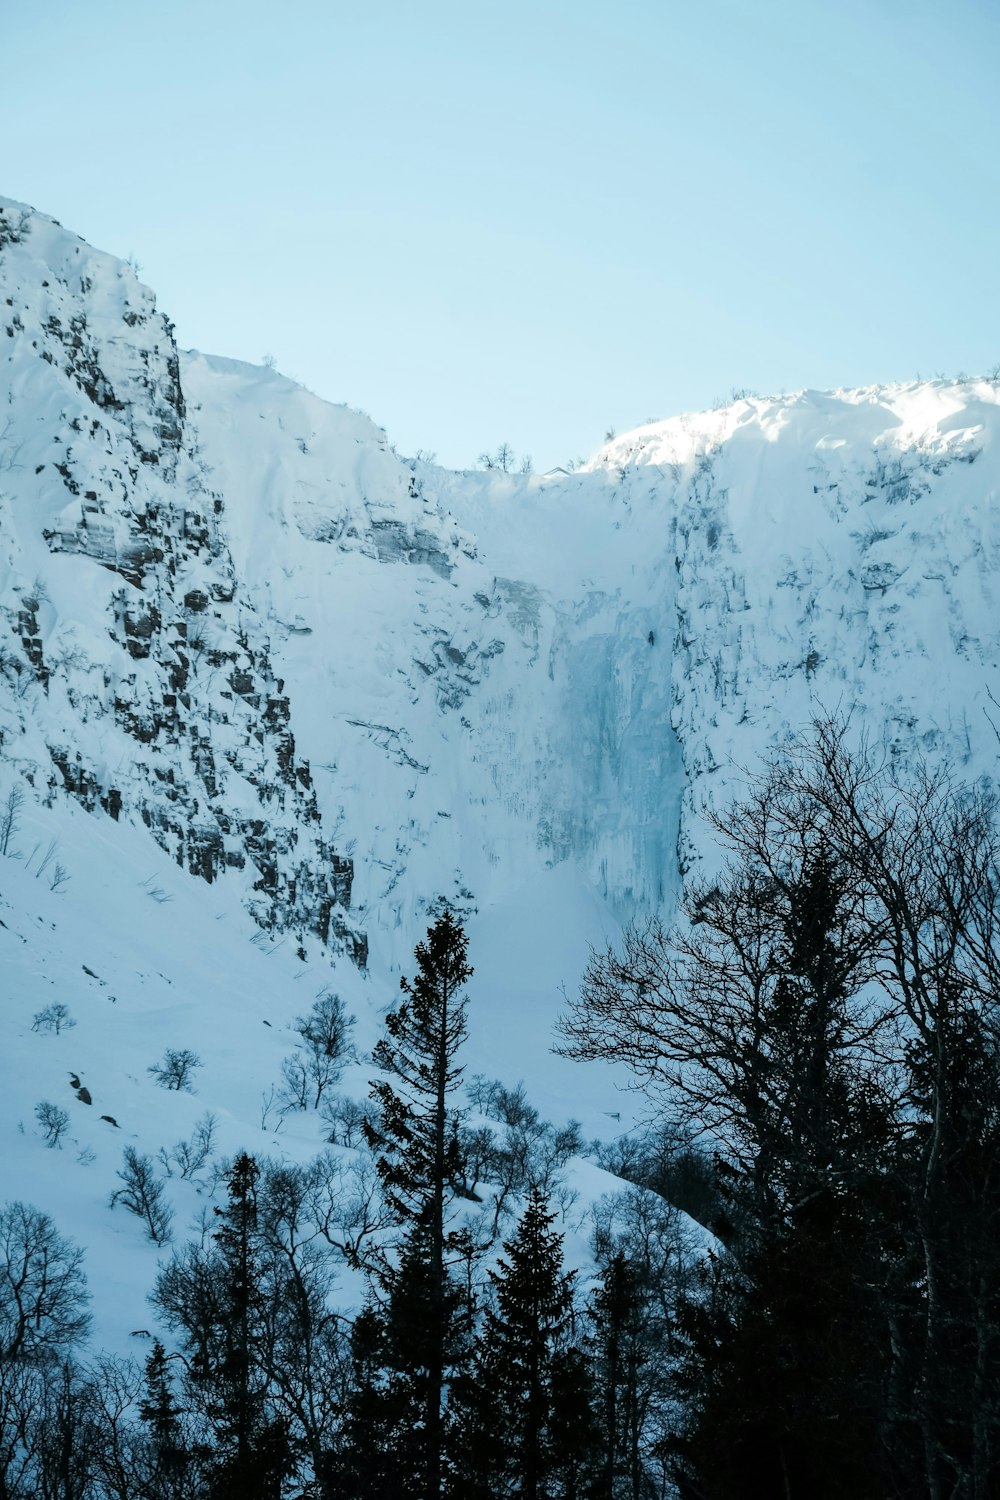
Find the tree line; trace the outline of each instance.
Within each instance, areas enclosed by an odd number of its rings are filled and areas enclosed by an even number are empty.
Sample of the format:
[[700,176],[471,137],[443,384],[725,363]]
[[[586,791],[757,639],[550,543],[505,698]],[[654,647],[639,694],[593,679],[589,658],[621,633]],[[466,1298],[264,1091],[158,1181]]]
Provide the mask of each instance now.
[[1000,871],[995,796],[932,771],[904,773],[890,749],[851,748],[846,725],[826,722],[758,779],[747,798],[713,823],[730,859],[721,877],[690,892],[684,926],[668,932],[655,923],[592,961],[580,996],[563,1021],[564,1048],[572,1057],[622,1057],[643,1085],[712,1141],[719,1193],[712,1225],[719,1245],[700,1267],[698,1292],[676,1305],[677,1335],[683,1347],[677,1381],[685,1415],[671,1438],[675,1481],[682,1496],[985,1497],[1000,1494]]
[[[690,888],[679,921],[631,928],[618,945],[593,954],[579,996],[562,1016],[560,1049],[573,1058],[622,1060],[651,1100],[649,1131],[602,1148],[599,1159],[635,1185],[593,1208],[593,1272],[586,1280],[565,1265],[551,1163],[582,1147],[577,1134],[545,1128],[520,1094],[492,1085],[488,1105],[507,1134],[471,1129],[460,1105],[470,963],[463,926],[447,911],[430,927],[376,1049],[370,1108],[337,1123],[372,1163],[356,1234],[346,1235],[336,1214],[343,1181],[331,1156],[302,1169],[240,1155],[228,1166],[225,1201],[161,1270],[151,1297],[172,1347],[156,1342],[145,1364],[78,1356],[89,1328],[80,1255],[38,1211],[12,1204],[0,1214],[0,1500],[393,1500],[487,1500],[637,1500],[739,1497],[991,1497],[1000,1493],[1000,907],[1000,852],[994,796],[850,740],[846,726],[828,722],[767,767],[736,806],[712,819],[728,858],[719,876]],[[349,1319],[333,1286],[340,1273],[354,1278],[357,1312]]]
[[[678,1249],[676,1212],[620,1203],[603,1221],[603,1276],[586,1299],[564,1260],[557,1208],[550,1201],[556,1166],[581,1145],[574,1126],[560,1132],[542,1124],[519,1090],[479,1084],[479,1103],[505,1126],[499,1134],[468,1127],[458,1106],[470,968],[463,926],[447,911],[430,928],[372,1057],[379,1076],[357,1124],[377,1180],[356,1238],[344,1237],[338,1199],[347,1181],[330,1156],[302,1169],[238,1154],[225,1175],[225,1196],[194,1238],[163,1264],[150,1297],[172,1346],[156,1340],[146,1361],[81,1357],[90,1326],[81,1255],[41,1212],[15,1203],[0,1213],[0,1500],[388,1500],[392,1497],[599,1496],[649,1494],[643,1435],[652,1403],[653,1304],[662,1300],[662,1267]],[[334,1287],[345,1270],[361,1288],[361,1310],[348,1319]],[[487,1176],[495,1185],[491,1203],[479,1189]]]

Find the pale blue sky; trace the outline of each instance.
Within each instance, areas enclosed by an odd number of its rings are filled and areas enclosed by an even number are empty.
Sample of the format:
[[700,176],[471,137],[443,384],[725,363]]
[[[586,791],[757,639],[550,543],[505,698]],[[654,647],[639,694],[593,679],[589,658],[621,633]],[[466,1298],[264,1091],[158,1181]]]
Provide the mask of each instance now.
[[184,345],[256,361],[265,353],[322,395],[368,409],[405,453],[424,446],[459,466],[504,438],[543,467],[595,450],[607,429],[707,405],[737,385],[768,392],[988,369],[1000,361],[1000,7],[997,0],[687,0],[572,0],[455,0],[271,0],[0,0],[0,192],[35,204],[104,249],[136,256]]

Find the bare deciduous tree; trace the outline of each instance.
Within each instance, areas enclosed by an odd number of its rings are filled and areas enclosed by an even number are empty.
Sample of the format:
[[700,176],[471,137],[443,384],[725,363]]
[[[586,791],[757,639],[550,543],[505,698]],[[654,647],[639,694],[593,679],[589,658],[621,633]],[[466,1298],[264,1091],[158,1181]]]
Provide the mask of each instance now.
[[366,1120],[371,1124],[371,1108],[345,1094],[339,1094],[323,1100],[319,1110],[328,1129],[327,1142],[352,1149],[362,1144],[364,1137],[363,1127]]
[[43,1133],[43,1140],[50,1149],[60,1147],[62,1138],[68,1128],[69,1116],[65,1110],[48,1101],[42,1101],[35,1108],[35,1116]]
[[86,1310],[89,1298],[82,1266],[83,1254],[57,1231],[49,1216],[23,1202],[12,1202],[0,1209],[0,1365],[25,1357],[42,1357],[54,1351],[74,1346],[86,1338],[91,1321]]
[[13,853],[11,842],[16,836],[20,825],[20,815],[24,802],[24,792],[20,785],[15,784],[8,793],[0,813],[0,855],[8,856]]
[[516,455],[511,445],[506,442],[502,442],[493,453],[486,451],[480,454],[478,461],[480,467],[490,470],[498,470],[504,473],[510,472],[514,467],[516,460]]
[[123,1167],[116,1173],[123,1186],[113,1192],[110,1199],[111,1208],[120,1204],[144,1221],[149,1238],[157,1245],[167,1244],[171,1237],[172,1210],[165,1199],[162,1182],[157,1178],[151,1158],[140,1154],[132,1147],[125,1147],[123,1153]]
[[282,1065],[282,1081],[279,1091],[283,1110],[318,1109],[327,1090],[339,1080],[344,1064],[352,1054],[348,1040],[354,1017],[348,1015],[340,998],[333,992],[325,991],[318,996],[308,1016],[297,1018],[294,1027],[302,1039],[302,1050],[286,1058]]
[[[985,1289],[999,1276],[1000,1192],[990,1165],[1000,1147],[1000,851],[994,798],[919,765],[907,771],[890,752],[851,742],[847,725],[826,721],[762,775],[739,807],[710,821],[733,859],[720,880],[690,892],[684,922],[671,932],[656,924],[628,932],[620,949],[593,955],[581,993],[563,1020],[563,1050],[570,1056],[618,1058],[648,1087],[709,1134],[767,1243],[787,1237],[777,1263],[788,1266],[787,1235],[806,1215],[851,1213],[874,1181],[890,1183],[900,1222],[870,1232],[904,1237],[921,1270],[907,1289],[883,1287],[889,1423],[895,1434],[922,1433],[921,1485],[932,1500],[956,1490],[985,1498],[1000,1442],[994,1392],[1000,1379],[1000,1351]],[[917,1330],[904,1350],[901,1327]]]
[[169,1090],[193,1092],[193,1078],[195,1070],[203,1066],[197,1054],[189,1049],[167,1049],[161,1061],[149,1067],[147,1071],[161,1087]]
[[344,1063],[350,1055],[349,1037],[356,1018],[347,1014],[343,1001],[333,991],[323,991],[317,998],[307,1016],[297,1018],[294,1027],[310,1050],[321,1052],[324,1056]]
[[191,1136],[186,1140],[181,1140],[171,1149],[161,1148],[158,1155],[167,1175],[172,1176],[175,1169],[182,1179],[194,1180],[210,1160],[214,1148],[217,1122],[217,1116],[207,1111],[196,1123]]
[[57,1035],[63,1030],[71,1029],[76,1026],[76,1022],[72,1017],[67,1006],[61,1002],[54,1002],[34,1014],[31,1030],[42,1033],[53,1033]]

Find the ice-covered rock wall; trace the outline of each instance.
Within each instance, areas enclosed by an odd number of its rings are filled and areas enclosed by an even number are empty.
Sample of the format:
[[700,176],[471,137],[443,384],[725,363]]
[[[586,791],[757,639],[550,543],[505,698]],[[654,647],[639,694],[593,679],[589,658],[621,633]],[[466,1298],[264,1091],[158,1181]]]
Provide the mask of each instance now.
[[322,401],[273,371],[176,350],[170,325],[125,265],[93,250],[43,216],[3,202],[0,256],[5,338],[0,339],[0,603],[8,629],[0,669],[4,759],[46,798],[69,793],[99,816],[138,821],[196,877],[244,882],[246,902],[262,924],[365,957],[366,937],[404,953],[434,898],[468,909],[501,906],[542,871],[568,861],[619,916],[671,904],[682,872],[710,854],[699,811],[730,796],[738,774],[822,712],[847,712],[906,751],[945,752],[973,775],[989,771],[996,746],[990,716],[998,649],[998,388],[989,382],[942,383],[742,401],[716,412],[651,425],[612,441],[577,474],[451,473],[400,456],[368,418]]
[[671,517],[677,575],[672,717],[684,763],[681,864],[706,851],[698,813],[732,795],[741,773],[820,716],[838,713],[899,756],[946,758],[965,779],[993,774],[998,751],[993,694],[1000,694],[1000,449],[1000,389],[994,380],[928,383],[742,401],[723,411],[667,423],[629,435],[598,460],[648,486]]

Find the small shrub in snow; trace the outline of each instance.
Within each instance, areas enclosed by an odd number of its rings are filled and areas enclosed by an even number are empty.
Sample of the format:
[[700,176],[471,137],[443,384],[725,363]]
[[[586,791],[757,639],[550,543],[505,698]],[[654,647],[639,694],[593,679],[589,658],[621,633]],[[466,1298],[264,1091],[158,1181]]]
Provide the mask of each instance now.
[[72,1017],[67,1006],[61,1002],[54,1002],[34,1015],[32,1026],[32,1030],[41,1033],[53,1033],[58,1035],[63,1029],[67,1030],[75,1027],[76,1023]]
[[111,1195],[110,1204],[112,1208],[120,1203],[137,1216],[144,1220],[149,1237],[155,1244],[162,1245],[168,1242],[171,1236],[172,1211],[164,1199],[162,1183],[157,1179],[152,1161],[149,1157],[140,1155],[131,1147],[124,1147],[123,1166],[116,1174],[123,1185]]
[[285,1058],[282,1063],[282,1080],[278,1091],[281,1111],[286,1112],[296,1110],[306,1110],[309,1106],[311,1093],[305,1059],[298,1054],[294,1054]]
[[629,1134],[607,1143],[596,1143],[592,1149],[597,1164],[624,1180],[655,1193],[699,1222],[712,1227],[723,1207],[717,1166],[712,1156],[698,1145],[693,1135],[680,1125],[668,1122],[654,1127],[643,1134]]
[[371,1117],[371,1110],[364,1104],[346,1095],[340,1094],[324,1100],[321,1107],[321,1115],[328,1128],[326,1139],[331,1144],[352,1148],[360,1146],[364,1140],[363,1123]]
[[20,812],[24,802],[24,792],[20,786],[16,785],[10,789],[0,812],[0,853],[4,856],[13,855],[12,841],[18,832],[20,821]]
[[512,1127],[534,1128],[539,1122],[538,1110],[529,1104],[523,1081],[510,1089],[498,1080],[490,1080],[478,1074],[473,1077],[468,1089],[470,1103],[483,1114],[494,1120]]
[[279,1090],[280,1109],[284,1112],[295,1110],[318,1109],[326,1090],[338,1081],[342,1070],[339,1062],[318,1051],[307,1051],[293,1054],[285,1058],[282,1064],[282,1080]]
[[280,1131],[284,1122],[284,1115],[288,1110],[279,1090],[272,1084],[267,1091],[262,1091],[261,1098],[260,1127],[262,1131],[273,1130],[275,1134]]
[[463,1128],[461,1133],[465,1167],[465,1191],[470,1197],[479,1198],[478,1185],[490,1183],[494,1208],[494,1234],[498,1231],[501,1219],[509,1214],[514,1200],[535,1188],[559,1203],[564,1216],[574,1197],[565,1187],[562,1174],[571,1157],[582,1153],[584,1145],[579,1124],[572,1120],[561,1128],[541,1119],[537,1110],[529,1103],[522,1083],[512,1088],[476,1074],[469,1087],[469,1097],[474,1107],[504,1128],[499,1131],[487,1126],[476,1129]]
[[294,1027],[308,1048],[329,1058],[345,1060],[349,1052],[348,1038],[355,1019],[347,1014],[343,1002],[337,994],[331,991],[324,991],[317,997],[308,1016],[297,1018]]
[[176,1170],[181,1179],[192,1180],[203,1169],[210,1158],[214,1147],[217,1119],[210,1111],[196,1122],[191,1138],[176,1143],[172,1150],[160,1149],[159,1158],[169,1177]]
[[59,1147],[63,1136],[68,1128],[69,1117],[66,1111],[50,1102],[44,1100],[35,1107],[35,1116],[42,1130],[44,1143],[51,1148]]
[[282,1065],[282,1082],[279,1089],[281,1108],[285,1111],[294,1110],[319,1109],[325,1091],[339,1080],[344,1063],[352,1054],[348,1039],[355,1018],[347,1014],[342,1001],[335,993],[326,991],[317,998],[308,1016],[297,1018],[294,1028],[302,1039],[302,1050],[286,1058]]
[[159,1063],[150,1066],[147,1070],[161,1087],[171,1090],[193,1092],[193,1076],[196,1069],[202,1066],[200,1058],[191,1049],[167,1049]]

